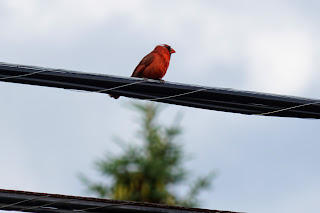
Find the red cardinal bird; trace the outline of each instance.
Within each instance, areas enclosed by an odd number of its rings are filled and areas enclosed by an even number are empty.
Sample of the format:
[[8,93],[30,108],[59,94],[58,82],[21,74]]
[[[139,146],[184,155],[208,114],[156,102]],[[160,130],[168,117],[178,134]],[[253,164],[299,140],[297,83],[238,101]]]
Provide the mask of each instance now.
[[[156,46],[154,50],[143,58],[137,66],[131,76],[132,77],[144,78],[151,79],[161,80],[166,73],[167,70],[169,65],[170,59],[172,53],[175,53],[175,50],[170,47],[169,45],[163,44],[161,45]],[[114,98],[117,99],[121,96],[110,94],[109,95]]]

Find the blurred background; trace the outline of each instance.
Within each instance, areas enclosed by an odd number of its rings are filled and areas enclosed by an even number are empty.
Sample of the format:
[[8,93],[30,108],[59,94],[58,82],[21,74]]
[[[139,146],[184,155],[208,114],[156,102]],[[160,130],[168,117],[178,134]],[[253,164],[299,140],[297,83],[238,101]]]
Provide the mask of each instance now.
[[[319,99],[320,61],[319,1],[285,0],[254,1],[166,0],[116,0],[0,0],[0,61],[4,62],[122,76],[130,76],[137,63],[158,44],[168,43],[176,50],[164,80],[173,82],[306,97]],[[217,171],[218,175],[213,181],[212,189],[201,194],[202,208],[264,213],[271,212],[320,212],[319,128],[319,120],[252,116],[169,105],[165,105],[160,121],[166,125],[177,112],[183,115],[181,125],[184,131],[180,140],[192,158],[184,165],[195,174],[205,174],[209,171]],[[110,99],[106,95],[0,82],[1,112],[0,127],[1,141],[0,188],[84,196],[88,195],[77,174],[84,173],[94,178],[93,162],[107,151],[117,152],[121,150],[113,140],[116,136],[128,141],[137,136],[138,125],[136,113],[130,109],[130,99],[122,97],[118,100]]]

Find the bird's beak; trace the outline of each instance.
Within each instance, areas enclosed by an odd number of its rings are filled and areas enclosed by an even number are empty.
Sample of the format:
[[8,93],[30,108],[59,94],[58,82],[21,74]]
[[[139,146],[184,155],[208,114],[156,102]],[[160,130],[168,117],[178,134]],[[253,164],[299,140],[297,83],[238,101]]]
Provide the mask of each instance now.
[[171,48],[170,53],[170,54],[175,53],[177,52],[175,50]]

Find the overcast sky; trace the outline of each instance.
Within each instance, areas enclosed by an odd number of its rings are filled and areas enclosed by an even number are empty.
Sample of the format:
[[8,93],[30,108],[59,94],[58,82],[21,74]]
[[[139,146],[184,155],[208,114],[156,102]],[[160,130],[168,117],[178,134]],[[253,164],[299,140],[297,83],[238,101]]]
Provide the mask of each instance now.
[[[298,96],[320,99],[320,44],[319,19],[320,2],[315,0],[304,1],[296,0],[240,1],[170,0],[54,0],[0,0],[0,61],[5,62],[123,76],[130,76],[137,63],[158,44],[168,43],[176,50],[164,80],[174,82]],[[194,175],[203,175],[213,170],[220,174],[213,182],[213,188],[201,195],[202,208],[263,213],[305,212],[320,213],[319,120],[252,116],[206,110],[170,105],[166,105],[160,119],[164,124],[170,124],[174,115],[179,111],[184,115],[181,124],[185,130],[180,140],[192,158],[186,165]],[[77,175],[80,171],[94,178],[93,162],[107,151],[119,152],[119,147],[113,142],[114,136],[133,141],[138,126],[136,113],[130,109],[130,99],[122,97],[116,101],[103,94],[77,92],[59,89],[0,82],[1,111],[0,128],[2,153],[0,157],[0,188],[88,196]]]

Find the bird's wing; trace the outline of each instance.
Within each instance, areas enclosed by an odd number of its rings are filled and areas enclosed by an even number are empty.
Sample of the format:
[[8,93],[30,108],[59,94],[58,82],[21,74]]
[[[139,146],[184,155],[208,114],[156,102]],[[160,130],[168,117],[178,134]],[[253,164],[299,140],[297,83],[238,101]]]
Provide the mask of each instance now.
[[137,66],[134,71],[132,75],[130,76],[133,77],[141,77],[142,74],[146,67],[148,66],[152,63],[154,59],[154,55],[151,53],[150,53],[144,57]]

